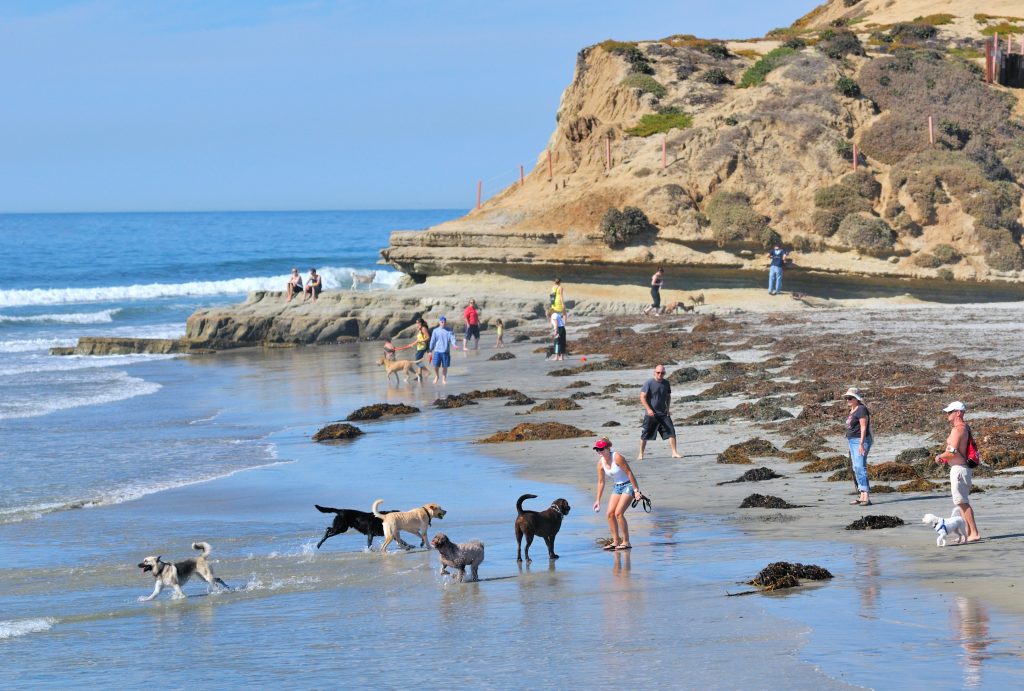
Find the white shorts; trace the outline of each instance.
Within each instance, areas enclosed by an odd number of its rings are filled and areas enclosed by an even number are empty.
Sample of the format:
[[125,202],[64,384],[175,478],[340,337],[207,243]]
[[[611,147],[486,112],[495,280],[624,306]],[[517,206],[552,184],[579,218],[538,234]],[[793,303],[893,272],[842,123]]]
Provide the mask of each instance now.
[[969,505],[969,497],[972,484],[972,475],[971,471],[968,467],[961,465],[950,466],[950,481],[953,504],[958,505],[964,504]]

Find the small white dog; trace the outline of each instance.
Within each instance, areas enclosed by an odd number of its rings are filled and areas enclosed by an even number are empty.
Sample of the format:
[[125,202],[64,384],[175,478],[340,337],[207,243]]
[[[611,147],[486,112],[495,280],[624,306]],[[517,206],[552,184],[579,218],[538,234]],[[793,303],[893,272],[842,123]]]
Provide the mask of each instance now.
[[967,535],[965,522],[960,511],[959,507],[955,507],[951,515],[947,520],[931,514],[925,514],[921,522],[932,525],[937,534],[936,545],[942,547],[946,546],[946,538],[948,534],[958,535],[957,544],[966,542]]
[[174,599],[179,599],[187,597],[181,588],[193,575],[197,575],[206,582],[211,590],[218,585],[231,590],[227,583],[215,576],[207,560],[211,550],[210,544],[204,542],[193,542],[191,548],[202,551],[200,555],[177,562],[164,562],[160,556],[147,556],[138,566],[144,572],[151,572],[156,581],[153,592],[148,596],[139,598],[140,602],[149,601],[157,597],[164,587],[170,587],[175,590]]

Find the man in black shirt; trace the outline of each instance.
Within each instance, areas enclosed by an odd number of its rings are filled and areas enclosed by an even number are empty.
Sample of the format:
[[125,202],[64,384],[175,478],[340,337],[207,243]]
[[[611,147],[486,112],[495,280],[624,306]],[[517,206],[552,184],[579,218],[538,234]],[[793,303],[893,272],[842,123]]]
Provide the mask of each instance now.
[[656,365],[654,372],[654,377],[646,382],[641,389],[640,400],[645,412],[642,423],[642,429],[639,452],[637,460],[643,460],[647,440],[656,438],[659,431],[663,440],[668,439],[670,446],[672,458],[682,458],[677,449],[676,432],[670,415],[671,387],[665,376],[665,365]]

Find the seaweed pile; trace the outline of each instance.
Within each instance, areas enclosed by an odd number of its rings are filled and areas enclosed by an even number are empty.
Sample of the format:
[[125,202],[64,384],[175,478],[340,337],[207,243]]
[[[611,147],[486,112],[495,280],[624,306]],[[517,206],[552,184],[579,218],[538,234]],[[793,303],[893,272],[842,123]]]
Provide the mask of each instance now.
[[802,505],[793,505],[778,497],[754,493],[746,497],[742,502],[739,508],[756,508],[779,509],[787,509],[802,508]]
[[531,413],[549,411],[559,411],[580,410],[581,406],[576,401],[569,398],[557,398],[550,399],[533,407],[527,412]]
[[379,403],[361,407],[349,414],[345,419],[347,421],[361,421],[378,419],[382,417],[389,416],[406,415],[420,412],[420,409],[404,404],[396,404]]
[[819,581],[833,578],[832,574],[826,569],[815,565],[806,565],[798,563],[780,562],[774,562],[764,568],[748,583],[758,587],[765,591],[796,587],[800,585],[800,580],[814,580]]
[[563,439],[582,437],[595,436],[595,433],[589,430],[580,429],[574,426],[555,422],[544,422],[540,423],[522,423],[509,430],[497,432],[489,437],[479,440],[478,443],[495,443]]
[[727,481],[716,483],[718,485],[745,482],[758,482],[785,477],[775,473],[772,469],[765,467],[761,467],[749,470],[735,480]]
[[903,520],[895,516],[875,515],[868,515],[854,521],[845,527],[845,530],[870,530],[891,528],[905,525]]
[[331,423],[322,428],[312,436],[312,441],[316,442],[352,439],[365,433],[357,427],[346,423]]
[[495,354],[488,358],[489,361],[498,361],[514,359],[517,357],[512,353],[507,351],[503,351]]

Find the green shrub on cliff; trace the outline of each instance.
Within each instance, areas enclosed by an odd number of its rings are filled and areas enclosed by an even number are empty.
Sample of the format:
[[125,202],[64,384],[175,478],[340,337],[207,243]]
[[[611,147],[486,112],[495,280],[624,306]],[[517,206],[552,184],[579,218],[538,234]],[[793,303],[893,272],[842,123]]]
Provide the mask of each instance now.
[[753,209],[747,196],[740,192],[730,192],[720,191],[711,197],[705,210],[713,236],[719,245],[746,240],[760,240],[760,235],[768,226],[769,218],[760,214]]
[[685,129],[691,127],[693,120],[692,116],[681,112],[676,109],[666,109],[660,112],[652,114],[644,114],[641,118],[640,123],[636,126],[627,130],[627,133],[633,136],[646,137],[656,134],[667,132],[672,129]]
[[644,74],[634,73],[628,75],[620,84],[625,87],[637,89],[644,93],[651,93],[657,98],[661,98],[665,96],[667,92],[666,88],[651,76]]
[[788,57],[798,52],[798,50],[788,47],[783,46],[774,49],[766,54],[752,66],[744,72],[738,85],[739,88],[745,88],[759,85],[763,83],[767,74],[777,67]]
[[894,234],[890,227],[880,218],[859,214],[850,214],[843,219],[835,236],[846,245],[863,253],[878,256],[886,256],[890,254],[894,243]]
[[812,217],[812,226],[817,233],[827,237],[835,234],[844,218],[851,214],[859,212],[870,212],[873,207],[873,201],[880,196],[881,186],[869,171],[862,169],[848,174],[837,184],[820,188],[815,192],[814,201],[817,208]]
[[975,225],[975,232],[981,245],[986,262],[991,268],[1000,271],[1016,271],[1024,268],[1024,258],[1022,254],[1021,247],[1010,231],[1004,229],[987,227],[983,225]]
[[613,207],[608,209],[602,219],[600,226],[604,240],[609,247],[625,244],[633,238],[644,233],[651,232],[656,230],[642,210],[636,207],[626,206],[621,211]]

